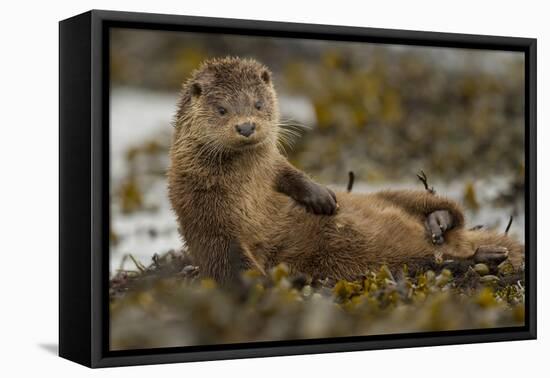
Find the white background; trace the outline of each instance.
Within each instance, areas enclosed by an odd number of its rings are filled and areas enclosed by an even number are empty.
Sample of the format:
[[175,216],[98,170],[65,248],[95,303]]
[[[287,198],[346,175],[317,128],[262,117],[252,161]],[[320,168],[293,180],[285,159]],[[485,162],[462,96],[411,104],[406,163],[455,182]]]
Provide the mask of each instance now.
[[[440,1],[389,1],[333,1],[322,4],[319,0],[310,2],[271,0],[243,1],[239,0],[153,1],[96,1],[49,2],[5,1],[2,6],[0,56],[0,144],[1,190],[0,335],[0,374],[4,377],[47,375],[52,376],[195,376],[239,377],[348,376],[440,376],[445,378],[471,376],[499,377],[545,376],[549,367],[550,331],[547,320],[549,310],[548,289],[549,283],[547,223],[550,201],[545,197],[550,191],[549,179],[545,172],[545,164],[550,161],[548,120],[550,47],[549,9],[544,9],[546,1]],[[421,30],[534,37],[538,38],[538,120],[539,266],[538,293],[539,341],[515,342],[302,356],[90,370],[56,356],[58,287],[58,21],[93,8],[195,15]]]

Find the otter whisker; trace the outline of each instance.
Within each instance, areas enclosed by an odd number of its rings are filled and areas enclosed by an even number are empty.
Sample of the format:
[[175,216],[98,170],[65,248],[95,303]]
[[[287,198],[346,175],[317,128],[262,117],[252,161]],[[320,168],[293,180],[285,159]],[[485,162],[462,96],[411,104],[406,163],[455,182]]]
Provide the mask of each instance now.
[[297,135],[293,133],[291,133],[287,131],[282,131],[278,133],[280,137],[285,139],[288,140],[292,141],[296,139],[297,137]]
[[200,141],[201,146],[196,154],[202,161],[208,165],[215,165],[216,163],[221,164],[223,155],[225,151],[221,145],[212,141],[205,140]]
[[283,144],[291,148],[293,148],[295,144],[295,140],[291,137],[287,135],[283,134],[279,134],[279,138],[277,140],[278,142]]
[[280,128],[278,130],[279,134],[292,136],[293,137],[297,138],[301,137],[302,134],[296,131],[290,129]]
[[291,135],[295,137],[301,137],[301,133],[295,131],[290,129],[280,129],[280,131],[281,133]]
[[284,137],[282,137],[277,140],[277,142],[280,144],[286,147],[292,149],[290,150],[294,149],[295,145],[295,141],[294,140],[290,140]]
[[291,130],[295,132],[298,132],[300,135],[304,133],[306,131],[304,130],[309,130],[309,128],[302,128],[295,125],[286,124],[282,123],[279,123],[278,126],[283,129],[286,130]]
[[306,129],[308,130],[313,128],[309,125],[306,125],[299,122],[293,119],[284,119],[279,121],[280,124],[287,126],[295,127],[301,129]]
[[285,130],[292,131],[299,134],[300,136],[307,132],[310,129],[308,129],[297,127],[293,125],[282,125],[280,124],[279,126],[280,128]]
[[277,139],[276,142],[277,147],[280,152],[284,155],[288,155],[288,153],[286,149],[285,145],[281,140]]

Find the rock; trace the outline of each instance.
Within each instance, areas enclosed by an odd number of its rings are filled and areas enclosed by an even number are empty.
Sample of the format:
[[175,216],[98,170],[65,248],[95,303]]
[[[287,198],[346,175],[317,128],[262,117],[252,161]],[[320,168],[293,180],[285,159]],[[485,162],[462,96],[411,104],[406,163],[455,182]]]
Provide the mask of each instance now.
[[474,269],[480,276],[484,276],[488,274],[489,272],[489,268],[486,264],[480,263],[476,264],[475,263]]
[[452,274],[450,270],[446,269],[443,269],[439,275],[435,278],[435,284],[440,287],[444,286],[450,282],[452,278]]
[[480,278],[480,282],[484,284],[494,284],[500,281],[500,280],[497,276],[493,275],[486,275]]

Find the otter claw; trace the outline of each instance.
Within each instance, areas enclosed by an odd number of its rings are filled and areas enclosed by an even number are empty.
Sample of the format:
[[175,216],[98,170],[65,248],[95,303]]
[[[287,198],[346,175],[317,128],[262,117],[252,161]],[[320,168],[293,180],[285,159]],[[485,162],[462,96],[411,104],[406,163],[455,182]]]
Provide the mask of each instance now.
[[432,234],[432,243],[435,244],[439,244],[437,245],[443,244],[444,240],[443,236],[441,235]]
[[444,233],[449,230],[453,227],[453,219],[451,213],[447,210],[438,210],[429,214],[426,219],[425,223],[427,230],[431,236],[431,240],[433,244],[437,244],[439,245],[444,243]]

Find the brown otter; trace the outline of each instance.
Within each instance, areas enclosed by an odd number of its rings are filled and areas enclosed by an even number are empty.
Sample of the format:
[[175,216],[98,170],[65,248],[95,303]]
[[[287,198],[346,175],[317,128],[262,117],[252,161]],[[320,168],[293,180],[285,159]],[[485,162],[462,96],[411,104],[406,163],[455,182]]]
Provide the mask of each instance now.
[[434,259],[434,255],[463,259],[501,261],[508,257],[514,264],[519,264],[523,255],[523,246],[508,236],[484,230],[466,230],[463,213],[456,203],[446,198],[424,191],[384,191],[372,194],[335,193],[316,183],[291,165],[279,151],[277,143],[283,130],[279,125],[278,105],[270,71],[263,65],[251,59],[224,58],[206,61],[183,86],[174,123],[175,129],[170,154],[171,162],[168,174],[170,199],[179,223],[179,228],[192,257],[203,275],[224,283],[232,280],[241,269],[251,266],[264,270],[281,262],[287,263],[292,270],[313,276],[352,279],[370,268],[384,264],[394,267]]

